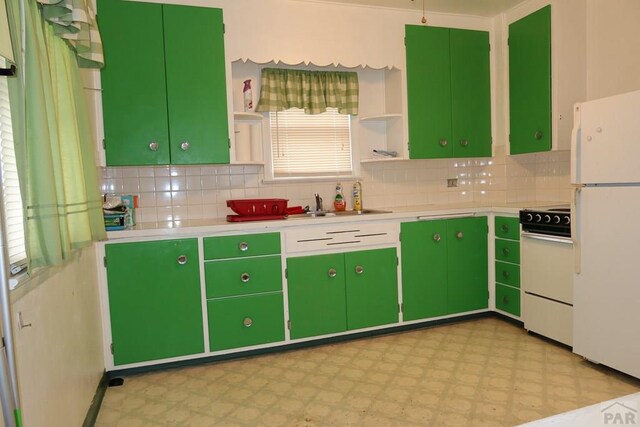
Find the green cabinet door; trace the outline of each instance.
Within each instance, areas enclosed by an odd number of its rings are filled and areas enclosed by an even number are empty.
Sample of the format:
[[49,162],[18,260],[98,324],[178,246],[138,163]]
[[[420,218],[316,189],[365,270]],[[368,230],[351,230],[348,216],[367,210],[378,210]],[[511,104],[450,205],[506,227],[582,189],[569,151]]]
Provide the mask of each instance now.
[[397,256],[395,248],[362,251],[345,253],[347,324],[347,329],[351,330],[394,323],[398,323],[398,312]]
[[198,164],[229,163],[229,140],[227,108],[226,79],[223,20],[221,9],[163,5],[165,58],[167,83],[168,112],[171,147],[171,164]]
[[346,320],[345,271],[343,254],[331,254],[291,258],[287,259],[288,296],[289,304],[290,335],[293,339],[346,331]]
[[284,312],[283,297],[281,292],[236,297],[215,299],[207,301],[210,342],[210,349],[214,351],[282,341],[284,340]]
[[451,84],[449,44],[449,28],[444,28],[407,25],[405,41],[406,46],[408,118],[409,126],[410,158],[414,159],[433,158],[445,158],[452,157],[451,132],[452,123],[451,110]]
[[402,276],[403,316],[404,321],[440,316],[447,314],[447,260],[446,239],[447,233],[445,220],[401,223]]
[[490,78],[490,56],[489,33],[485,31],[451,29],[450,34],[452,130],[452,137],[453,157],[486,157],[491,156],[491,103]]
[[204,351],[203,323],[197,239],[182,239],[176,240],[111,244],[105,246],[106,256],[109,304],[114,360],[115,365],[120,365],[199,353]]
[[455,313],[488,308],[488,272],[487,235],[487,217],[474,217],[449,220],[447,224],[448,291],[447,296],[447,313]]
[[518,154],[545,151],[551,150],[551,6],[549,5],[509,25],[509,94],[510,116],[510,154]]
[[164,53],[162,5],[116,0],[98,0],[98,16],[105,58],[105,66],[101,71],[104,132],[107,165],[147,165],[170,164]]
[[405,27],[410,155],[411,159],[461,157],[491,156],[491,114],[489,32],[408,25]]
[[180,164],[229,163],[229,152],[225,64],[222,11],[218,9],[145,3],[117,0],[98,0],[98,14],[106,62],[101,74],[102,81],[106,158],[108,166]]

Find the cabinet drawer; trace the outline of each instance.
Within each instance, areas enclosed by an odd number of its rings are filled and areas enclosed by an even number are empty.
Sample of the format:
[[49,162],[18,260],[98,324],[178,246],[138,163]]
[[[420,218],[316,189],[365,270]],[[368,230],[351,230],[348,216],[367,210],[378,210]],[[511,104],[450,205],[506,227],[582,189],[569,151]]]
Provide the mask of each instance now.
[[234,296],[282,290],[282,272],[280,255],[244,259],[237,259],[221,261],[209,261],[205,263],[205,277],[207,298]]
[[499,284],[496,284],[495,304],[497,309],[507,312],[516,316],[520,316],[520,291],[519,289]]
[[263,234],[241,235],[214,237],[204,238],[204,256],[206,260],[232,258],[274,254],[280,254],[280,237],[279,233],[267,233]]
[[222,350],[275,342],[284,340],[284,320],[283,297],[281,292],[267,294],[209,300],[207,303],[210,347],[212,351]]
[[519,288],[520,286],[520,266],[515,264],[506,263],[498,261],[495,262],[495,281],[514,287]]
[[519,218],[513,217],[509,217],[495,216],[495,235],[496,237],[514,240],[519,240],[520,231],[519,228]]
[[506,261],[515,264],[519,264],[520,260],[520,242],[500,239],[495,239],[495,256],[496,260]]

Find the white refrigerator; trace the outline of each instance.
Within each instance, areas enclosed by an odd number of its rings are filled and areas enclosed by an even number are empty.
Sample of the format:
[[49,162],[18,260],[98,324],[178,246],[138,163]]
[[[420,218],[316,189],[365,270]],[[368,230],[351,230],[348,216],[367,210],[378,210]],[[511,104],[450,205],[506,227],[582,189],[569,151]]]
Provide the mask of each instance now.
[[572,208],[572,236],[574,240],[574,266],[573,351],[589,360],[640,378],[640,90],[624,94],[577,104],[574,110],[574,125],[572,140],[571,178],[574,189]]

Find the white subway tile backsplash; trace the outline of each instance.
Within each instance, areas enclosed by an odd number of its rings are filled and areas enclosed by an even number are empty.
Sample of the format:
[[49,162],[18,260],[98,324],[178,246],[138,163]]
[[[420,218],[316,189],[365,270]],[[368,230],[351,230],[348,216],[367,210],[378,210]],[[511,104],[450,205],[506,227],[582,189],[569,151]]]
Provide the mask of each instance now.
[[171,190],[171,178],[168,176],[156,176],[155,179],[155,191],[162,192],[166,192]]

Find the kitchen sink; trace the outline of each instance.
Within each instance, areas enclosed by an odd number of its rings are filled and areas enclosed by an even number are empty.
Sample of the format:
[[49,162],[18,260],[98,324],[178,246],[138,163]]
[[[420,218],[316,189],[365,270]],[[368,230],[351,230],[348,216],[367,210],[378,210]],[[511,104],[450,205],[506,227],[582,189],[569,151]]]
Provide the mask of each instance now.
[[347,210],[343,211],[321,211],[317,212],[311,211],[306,214],[307,216],[316,217],[342,216],[352,216],[365,215],[378,214],[391,213],[391,211],[374,209],[364,209],[360,211]]

